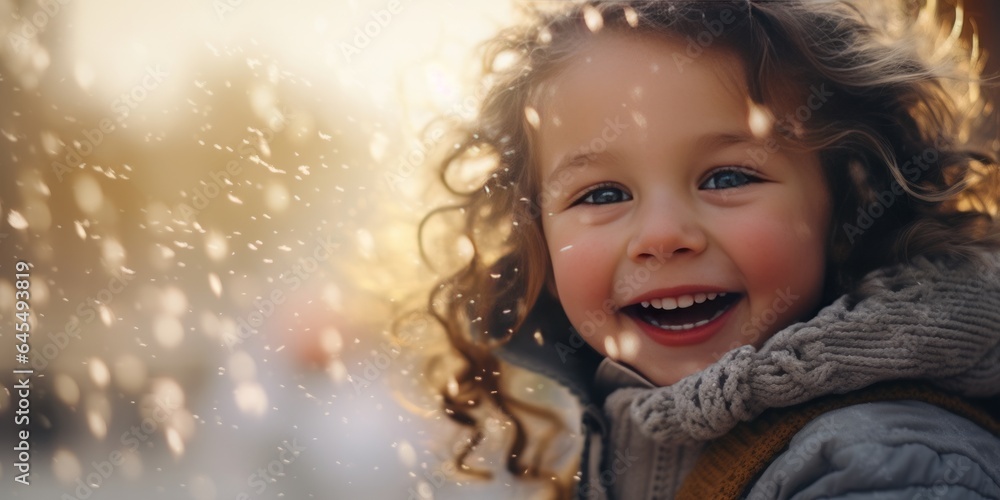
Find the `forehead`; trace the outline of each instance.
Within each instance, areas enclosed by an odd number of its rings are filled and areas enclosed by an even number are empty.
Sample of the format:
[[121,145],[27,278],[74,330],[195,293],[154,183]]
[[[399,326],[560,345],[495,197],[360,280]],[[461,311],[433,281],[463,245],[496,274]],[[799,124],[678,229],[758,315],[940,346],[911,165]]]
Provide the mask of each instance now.
[[742,62],[735,54],[718,46],[705,48],[692,41],[665,34],[610,31],[597,34],[584,34],[570,57],[566,58],[556,72],[538,85],[534,91],[531,101],[540,106],[548,104],[555,95],[572,84],[584,83],[593,89],[617,92],[623,89],[630,93],[645,86],[654,86],[668,79],[678,80],[682,83],[712,73],[733,95],[746,96],[746,79]]
[[536,89],[533,112],[537,113],[538,151],[543,173],[555,167],[561,157],[591,146],[604,147],[610,151],[619,147],[648,146],[650,142],[694,140],[708,134],[750,134],[747,118],[749,102],[743,68],[739,59],[728,51],[711,49],[695,52],[689,49],[685,40],[658,35],[607,33],[588,37],[561,70]]

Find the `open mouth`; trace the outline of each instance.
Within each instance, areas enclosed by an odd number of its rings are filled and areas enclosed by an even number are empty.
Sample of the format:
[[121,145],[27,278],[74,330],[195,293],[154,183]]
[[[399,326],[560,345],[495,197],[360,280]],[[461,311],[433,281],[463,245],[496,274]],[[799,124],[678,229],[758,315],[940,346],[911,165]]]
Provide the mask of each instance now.
[[666,331],[681,331],[693,329],[709,323],[722,315],[741,298],[741,294],[729,292],[721,293],[702,293],[652,300],[630,305],[623,308],[621,312]]

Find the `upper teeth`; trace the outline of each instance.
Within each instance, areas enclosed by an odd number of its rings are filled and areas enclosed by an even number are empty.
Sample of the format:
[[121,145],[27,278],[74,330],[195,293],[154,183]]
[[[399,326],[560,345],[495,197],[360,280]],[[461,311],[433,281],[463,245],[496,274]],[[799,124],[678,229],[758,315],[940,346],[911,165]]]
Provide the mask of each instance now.
[[691,306],[696,303],[702,303],[708,300],[713,300],[719,297],[726,297],[726,292],[716,293],[699,293],[692,295],[683,295],[676,297],[659,299],[659,298],[641,302],[642,307],[647,308],[651,306],[656,309],[669,310],[680,308],[686,308]]

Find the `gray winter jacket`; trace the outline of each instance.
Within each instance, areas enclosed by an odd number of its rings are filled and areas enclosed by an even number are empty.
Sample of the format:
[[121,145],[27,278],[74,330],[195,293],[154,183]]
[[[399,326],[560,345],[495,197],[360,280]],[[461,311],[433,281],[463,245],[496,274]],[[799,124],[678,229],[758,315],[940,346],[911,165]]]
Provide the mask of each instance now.
[[[578,497],[583,498],[648,499],[673,497],[708,442],[727,433],[740,422],[752,420],[767,409],[792,406],[826,395],[855,391],[880,381],[904,379],[926,381],[952,393],[973,398],[1000,396],[1000,257],[989,255],[987,265],[949,264],[918,259],[914,264],[876,271],[867,277],[856,295],[842,297],[819,312],[815,318],[780,331],[758,350],[749,345],[733,350],[704,370],[667,387],[655,387],[627,367],[606,359],[601,360],[573,335],[540,345],[515,338],[505,351],[503,357],[560,381],[581,398],[587,432]],[[750,499],[833,498],[841,499],[986,498],[1000,499],[1000,439],[971,422],[937,407],[914,400],[856,405],[822,414],[796,434],[786,451],[777,456],[744,494]],[[560,338],[553,328],[543,329],[547,338]]]
[[755,483],[746,496],[750,499],[800,499],[817,498],[840,499],[993,499],[1000,498],[1000,440],[971,422],[935,406],[915,401],[896,401],[856,405],[825,413],[796,434],[787,451],[778,456]]

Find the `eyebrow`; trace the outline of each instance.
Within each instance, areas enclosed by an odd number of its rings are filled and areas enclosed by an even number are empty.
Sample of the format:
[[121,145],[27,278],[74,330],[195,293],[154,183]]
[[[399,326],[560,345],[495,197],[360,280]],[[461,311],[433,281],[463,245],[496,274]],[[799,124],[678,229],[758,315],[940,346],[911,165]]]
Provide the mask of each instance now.
[[732,131],[705,135],[699,138],[696,144],[696,148],[711,150],[741,144],[753,144],[755,145],[763,143],[764,141],[744,131]]
[[[763,144],[762,140],[742,130],[729,131],[707,134],[698,138],[695,144],[695,150],[708,151],[741,144],[756,145]],[[570,154],[561,159],[548,176],[549,179],[556,178],[563,172],[581,169],[606,160],[614,158],[615,155],[606,150],[598,152],[589,152],[578,149],[576,153]]]
[[572,171],[582,169],[614,156],[606,151],[599,152],[579,152],[572,154],[566,156],[558,162],[557,166],[552,170],[548,177],[550,179],[558,178],[561,173],[565,171]]

